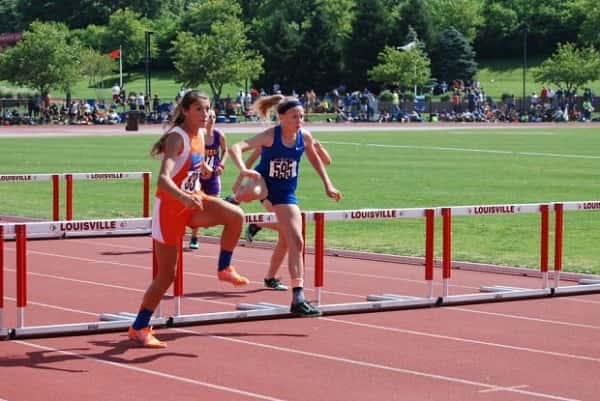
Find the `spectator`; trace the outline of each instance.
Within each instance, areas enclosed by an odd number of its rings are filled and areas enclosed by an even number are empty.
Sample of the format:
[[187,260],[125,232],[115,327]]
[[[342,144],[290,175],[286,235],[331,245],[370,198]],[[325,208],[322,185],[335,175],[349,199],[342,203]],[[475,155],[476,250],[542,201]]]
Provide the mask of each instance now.
[[111,90],[112,95],[112,99],[114,103],[118,105],[121,101],[120,97],[121,91],[121,89],[118,84],[115,83]]

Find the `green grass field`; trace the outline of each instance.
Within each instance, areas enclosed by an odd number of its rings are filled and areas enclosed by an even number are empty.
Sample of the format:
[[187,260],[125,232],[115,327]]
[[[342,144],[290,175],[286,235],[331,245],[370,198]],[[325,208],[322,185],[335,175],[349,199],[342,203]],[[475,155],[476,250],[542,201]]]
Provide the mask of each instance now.
[[[471,129],[466,129],[383,132],[367,132],[313,133],[326,145],[334,160],[328,171],[334,182],[344,193],[344,200],[337,204],[326,198],[320,180],[307,162],[303,162],[298,196],[304,210],[425,207],[590,200],[600,200],[597,173],[600,169],[600,137],[595,128],[576,128],[565,126],[553,128]],[[150,171],[156,176],[158,164],[147,153],[156,136],[136,134],[132,136],[0,139],[0,174],[26,173]],[[455,260],[493,263],[536,268],[539,262],[539,214],[521,214],[509,216],[455,217],[453,224],[453,251]],[[402,219],[392,221],[334,222],[326,225],[327,246],[397,254],[422,256],[424,252],[423,220]],[[75,218],[137,217],[141,215],[141,182],[91,182],[75,181]],[[567,212],[565,216],[564,268],[570,271],[600,273],[600,214],[591,212]],[[0,214],[50,218],[51,184],[45,182],[28,184],[0,183]],[[234,166],[228,163],[223,183],[224,193],[228,192],[234,177]],[[436,255],[441,256],[441,219],[436,222]],[[245,206],[246,212],[261,211],[259,204]],[[272,234],[261,232],[258,239],[273,239]],[[230,134],[229,142],[239,140],[243,136]],[[214,228],[207,233],[216,235]]]

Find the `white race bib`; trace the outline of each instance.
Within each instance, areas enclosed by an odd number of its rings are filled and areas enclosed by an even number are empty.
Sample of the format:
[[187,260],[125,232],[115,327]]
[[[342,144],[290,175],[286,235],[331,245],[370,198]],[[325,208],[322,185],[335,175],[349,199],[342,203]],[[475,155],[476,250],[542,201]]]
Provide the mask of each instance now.
[[275,159],[270,161],[269,170],[269,177],[279,179],[287,179],[291,178],[296,177],[297,171],[297,163],[295,160],[287,159]]
[[180,188],[184,191],[190,193],[195,193],[200,191],[201,187],[200,179],[201,175],[201,171],[189,171],[186,177],[183,181]]

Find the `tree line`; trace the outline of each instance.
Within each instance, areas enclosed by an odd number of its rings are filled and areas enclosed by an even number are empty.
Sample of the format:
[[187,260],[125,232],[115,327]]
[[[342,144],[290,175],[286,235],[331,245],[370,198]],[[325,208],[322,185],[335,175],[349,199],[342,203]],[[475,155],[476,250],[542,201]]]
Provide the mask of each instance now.
[[[431,77],[446,81],[471,79],[477,71],[476,58],[521,58],[525,38],[529,57],[548,57],[561,49],[560,45],[568,43],[587,52],[600,48],[596,21],[600,20],[600,2],[595,0],[215,0],[118,0],[107,2],[80,0],[74,8],[71,1],[0,0],[0,30],[7,32],[26,32],[23,42],[30,42],[30,54],[39,57],[39,67],[30,66],[9,49],[0,55],[0,78],[7,79],[16,71],[23,76],[28,69],[30,77],[14,78],[14,82],[45,91],[52,85],[68,90],[69,80],[82,72],[92,81],[106,74],[112,65],[99,57],[122,46],[124,69],[136,68],[144,63],[145,32],[152,32],[150,51],[154,68],[175,69],[178,82],[183,86],[195,86],[208,82],[214,95],[219,96],[224,83],[251,84],[268,89],[275,82],[287,91],[312,89],[322,93],[344,84],[349,90],[370,87],[375,90],[391,85],[407,88],[426,85]],[[58,65],[60,56],[74,62],[59,71],[43,71],[44,67]],[[31,44],[44,38],[54,46],[54,50]]]

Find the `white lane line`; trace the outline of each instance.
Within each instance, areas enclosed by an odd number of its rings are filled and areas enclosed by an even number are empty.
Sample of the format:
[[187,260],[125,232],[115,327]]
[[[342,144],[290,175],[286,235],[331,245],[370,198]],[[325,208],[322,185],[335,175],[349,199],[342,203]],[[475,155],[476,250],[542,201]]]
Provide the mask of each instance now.
[[404,329],[397,328],[350,321],[339,318],[329,317],[324,317],[323,320],[354,326],[385,331],[419,336],[464,343],[488,346],[491,347],[538,354],[549,356],[556,357],[600,363],[600,358],[595,358],[586,356],[550,351],[526,347],[515,346],[466,338],[462,337],[457,337]]
[[489,149],[464,148],[460,147],[423,146],[417,145],[392,145],[388,144],[356,143],[353,142],[323,141],[321,143],[328,144],[372,147],[377,147],[395,149],[408,149],[434,151],[450,151],[459,152],[482,153],[510,155],[529,156],[557,158],[582,159],[600,159],[600,156],[596,155],[565,154],[559,153],[529,152],[522,152],[508,151]]
[[505,391],[506,388],[515,389],[517,389],[529,387],[528,385],[517,385],[515,386],[499,387],[491,389],[480,390],[479,392],[482,393],[488,393],[492,392]]
[[[98,318],[98,313],[95,313],[78,309],[69,308],[56,305],[49,304],[28,300],[28,304],[44,307],[50,309],[58,310],[68,312],[81,314],[93,316]],[[7,300],[11,301],[16,302],[16,298],[6,297]]]
[[504,389],[511,388],[517,389],[519,388],[523,388],[530,387],[526,384],[520,384],[517,386],[512,386],[502,387],[492,388],[485,390],[479,390],[480,393],[493,393],[497,391],[507,391]]
[[531,131],[525,130],[503,131],[490,130],[480,131],[467,131],[453,130],[448,132],[445,134],[454,135],[464,135],[483,136],[487,137],[488,136],[518,135],[521,136],[555,136],[559,134],[555,132],[545,131]]
[[212,389],[263,400],[270,401],[284,401],[284,400],[266,395],[247,391],[227,386],[223,386],[190,378],[171,374],[159,371],[139,367],[127,364],[104,360],[99,358],[78,353],[62,350],[55,348],[20,340],[12,340],[16,343],[35,348],[56,353],[111,366],[140,373],[156,376],[161,378],[189,384],[196,385]]
[[[518,388],[508,387],[443,375],[435,374],[414,370],[401,368],[364,361],[335,356],[326,354],[299,350],[290,348],[255,342],[235,338],[212,335],[208,336],[226,341],[289,353],[338,362],[351,365],[388,371],[442,381],[480,387],[484,389],[495,390],[501,389],[506,392],[537,397],[547,399],[561,401],[581,401],[576,399],[551,394],[522,390]],[[193,334],[207,334],[188,329],[173,329],[176,331]],[[328,320],[327,318],[318,318]]]
[[571,327],[576,327],[596,330],[600,330],[600,326],[569,322],[545,319],[523,316],[494,312],[475,310],[467,308],[457,307],[453,308],[449,308],[450,310],[494,316],[503,317],[511,319],[525,320],[558,325],[563,325]]

